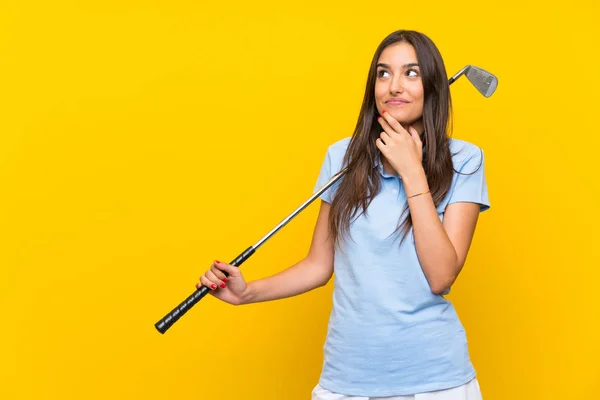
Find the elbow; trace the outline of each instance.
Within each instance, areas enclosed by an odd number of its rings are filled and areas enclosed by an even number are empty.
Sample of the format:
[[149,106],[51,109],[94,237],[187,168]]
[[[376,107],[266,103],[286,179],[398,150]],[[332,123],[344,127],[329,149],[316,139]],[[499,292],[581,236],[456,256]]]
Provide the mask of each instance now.
[[332,273],[329,273],[325,275],[319,280],[318,285],[318,287],[322,287],[327,285],[333,275]]
[[432,279],[429,283],[430,288],[431,292],[437,295],[448,294],[449,290],[454,283],[457,277],[458,276],[454,274],[449,274],[451,275],[441,276],[436,279]]
[[311,277],[311,283],[313,288],[323,287],[328,283],[333,275],[334,270],[332,261],[326,261],[317,260],[313,261],[307,259],[308,264],[309,263],[310,267],[308,271]]
[[457,278],[462,268],[463,262],[457,259],[454,263],[445,270],[445,273],[440,274],[429,281],[430,291],[436,295],[447,294]]
[[436,295],[440,295],[448,293],[450,288],[452,284],[450,283],[437,283],[434,285],[435,284],[430,284],[430,288],[432,293]]

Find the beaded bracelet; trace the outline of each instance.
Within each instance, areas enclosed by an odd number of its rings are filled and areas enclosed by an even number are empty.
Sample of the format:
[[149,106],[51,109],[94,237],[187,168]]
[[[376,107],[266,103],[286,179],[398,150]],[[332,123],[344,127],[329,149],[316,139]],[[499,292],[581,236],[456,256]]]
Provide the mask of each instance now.
[[430,190],[425,191],[427,192],[418,193],[408,197],[408,198],[412,198],[420,195],[426,194],[430,192]]

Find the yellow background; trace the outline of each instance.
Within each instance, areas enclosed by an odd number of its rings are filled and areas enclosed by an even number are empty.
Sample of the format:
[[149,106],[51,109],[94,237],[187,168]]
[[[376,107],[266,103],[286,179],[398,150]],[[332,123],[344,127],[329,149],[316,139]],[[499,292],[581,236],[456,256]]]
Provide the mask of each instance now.
[[[575,1],[553,4],[520,2],[288,2],[117,1],[4,1],[0,7],[0,292],[2,315],[0,349],[0,399],[307,399],[319,376],[332,286],[296,298],[235,309],[206,297],[163,336],[152,325],[194,290],[194,284],[213,259],[229,261],[260,238],[310,196],[328,145],[352,133],[361,102],[368,66],[377,44],[390,32],[402,28],[422,30],[438,44],[450,76],[469,63],[496,73],[501,84],[493,98],[484,99],[462,78],[451,87],[455,108],[455,136],[483,147],[492,209],[481,216],[469,259],[450,296],[465,327],[485,400],[597,399],[600,394],[600,318],[598,241],[598,104],[599,83],[597,1]],[[318,207],[316,202],[260,249],[242,268],[247,279],[264,277],[290,266],[306,254]]]

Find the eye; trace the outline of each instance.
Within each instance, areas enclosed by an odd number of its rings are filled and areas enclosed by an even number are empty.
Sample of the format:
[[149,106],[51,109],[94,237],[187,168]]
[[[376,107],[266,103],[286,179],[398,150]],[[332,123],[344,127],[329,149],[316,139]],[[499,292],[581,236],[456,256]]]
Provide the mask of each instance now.
[[384,70],[380,70],[377,72],[377,76],[381,78],[386,77],[386,75],[389,75],[388,71]]
[[415,69],[411,69],[407,70],[406,74],[411,77],[415,77],[419,75],[419,72]]

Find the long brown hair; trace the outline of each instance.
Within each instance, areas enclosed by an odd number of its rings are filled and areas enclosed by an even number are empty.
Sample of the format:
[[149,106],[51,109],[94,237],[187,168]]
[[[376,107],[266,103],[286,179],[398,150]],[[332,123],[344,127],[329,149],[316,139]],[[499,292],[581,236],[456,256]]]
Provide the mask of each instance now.
[[[351,221],[354,217],[365,212],[370,203],[379,192],[381,188],[378,169],[374,165],[379,151],[375,143],[382,129],[376,119],[377,113],[374,93],[376,77],[377,63],[384,49],[399,42],[406,42],[414,47],[420,68],[424,93],[424,100],[422,116],[424,131],[421,137],[424,146],[423,165],[433,200],[436,206],[443,200],[451,185],[453,174],[453,167],[449,144],[451,108],[451,99],[445,65],[438,49],[430,38],[419,32],[408,30],[399,30],[388,35],[380,44],[374,54],[369,71],[362,105],[356,126],[345,155],[343,164],[349,168],[340,182],[331,206],[329,218],[329,227],[335,241],[348,234]],[[407,203],[396,231],[401,230],[401,242],[413,226]]]

